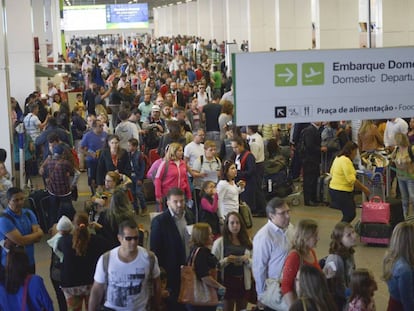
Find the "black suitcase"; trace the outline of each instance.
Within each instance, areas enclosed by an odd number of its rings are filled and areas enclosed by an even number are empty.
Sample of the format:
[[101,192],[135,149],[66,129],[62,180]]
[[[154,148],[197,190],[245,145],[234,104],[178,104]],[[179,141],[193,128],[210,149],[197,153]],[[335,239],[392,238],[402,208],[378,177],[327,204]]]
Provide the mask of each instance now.
[[388,197],[387,196],[386,200],[390,205],[390,224],[393,229],[398,223],[405,221],[404,217],[401,199]]
[[30,193],[28,200],[30,204],[31,208],[35,213],[37,217],[40,226],[42,230],[46,233],[48,232],[48,220],[47,207],[49,203],[48,200],[50,196],[47,190],[37,190]]
[[360,223],[360,232],[361,242],[371,244],[379,244],[388,245],[390,240],[391,235],[393,230],[392,226],[390,224],[370,223]]

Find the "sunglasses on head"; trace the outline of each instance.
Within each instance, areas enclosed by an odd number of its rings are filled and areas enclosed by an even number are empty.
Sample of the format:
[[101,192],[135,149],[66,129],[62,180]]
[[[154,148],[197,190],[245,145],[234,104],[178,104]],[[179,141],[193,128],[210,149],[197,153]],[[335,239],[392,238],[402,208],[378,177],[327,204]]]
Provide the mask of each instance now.
[[139,237],[137,236],[126,236],[123,238],[127,241],[132,241],[130,240],[138,241]]

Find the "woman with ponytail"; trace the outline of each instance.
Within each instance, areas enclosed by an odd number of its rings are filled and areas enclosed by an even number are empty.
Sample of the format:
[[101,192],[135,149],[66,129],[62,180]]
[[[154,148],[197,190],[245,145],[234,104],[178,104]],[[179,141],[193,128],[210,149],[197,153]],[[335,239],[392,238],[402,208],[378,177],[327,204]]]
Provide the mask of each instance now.
[[90,234],[89,230],[88,215],[83,212],[76,212],[73,222],[74,228],[73,233],[62,237],[59,241],[58,248],[63,254],[63,259],[61,275],[61,285],[66,301],[68,309],[73,311],[82,310],[83,301],[85,301],[86,310],[89,298],[90,290],[92,286],[95,267],[98,259],[109,247],[108,243],[102,238],[98,236]]

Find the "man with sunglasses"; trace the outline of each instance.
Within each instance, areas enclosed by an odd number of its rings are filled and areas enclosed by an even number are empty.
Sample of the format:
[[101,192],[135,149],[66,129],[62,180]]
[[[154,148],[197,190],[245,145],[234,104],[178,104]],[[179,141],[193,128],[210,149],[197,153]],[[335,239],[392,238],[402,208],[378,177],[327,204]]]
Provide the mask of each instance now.
[[98,310],[103,297],[105,302],[104,306],[101,310],[146,310],[147,306],[150,302],[152,290],[154,294],[154,305],[149,309],[157,310],[156,306],[160,306],[160,271],[157,258],[143,247],[138,246],[138,239],[139,237],[137,223],[132,219],[121,222],[119,226],[118,238],[120,245],[100,257],[97,264],[94,277],[94,283],[92,287],[89,302],[88,310],[93,311]]

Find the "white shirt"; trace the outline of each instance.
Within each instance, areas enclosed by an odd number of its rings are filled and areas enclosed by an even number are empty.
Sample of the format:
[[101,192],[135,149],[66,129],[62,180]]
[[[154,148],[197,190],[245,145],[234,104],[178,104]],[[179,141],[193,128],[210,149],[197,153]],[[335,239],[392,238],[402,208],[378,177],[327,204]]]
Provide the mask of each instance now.
[[[133,310],[142,311],[146,310],[147,303],[150,296],[148,282],[150,277],[155,278],[159,277],[160,271],[157,258],[155,260],[153,271],[149,272],[150,266],[150,258],[146,249],[142,247],[138,246],[138,255],[134,260],[128,263],[121,261],[118,255],[119,247],[114,248],[110,252],[107,275],[108,282],[105,299],[105,306],[112,309],[121,311]],[[106,274],[103,265],[103,254],[99,259],[95,271],[94,279],[97,283],[106,284]]]
[[218,217],[224,219],[228,213],[233,212],[239,212],[239,194],[245,189],[239,187],[235,184],[231,184],[226,180],[220,180],[217,185],[218,201]]
[[384,143],[385,147],[395,146],[396,145],[395,136],[396,133],[400,133],[407,134],[408,130],[408,125],[406,121],[401,118],[397,118],[393,121],[388,120],[386,124],[386,127],[384,133]]
[[265,158],[264,147],[264,143],[263,139],[261,135],[257,133],[250,135],[249,140],[248,138],[251,153],[253,154],[256,160],[256,163],[260,163],[264,162]]
[[253,265],[252,269],[255,281],[256,281],[256,288],[259,300],[261,294],[263,294],[265,287],[265,280],[269,278],[279,279],[281,276],[284,264],[289,251],[291,247],[291,236],[293,236],[293,225],[290,224],[287,230],[285,231],[278,227],[272,222],[270,220],[255,234],[253,241],[254,248],[253,249]]
[[193,141],[189,143],[184,147],[184,157],[187,158],[188,158],[188,163],[189,167],[193,168],[195,161],[202,155],[204,155],[204,144],[200,143],[201,144],[198,144]]

